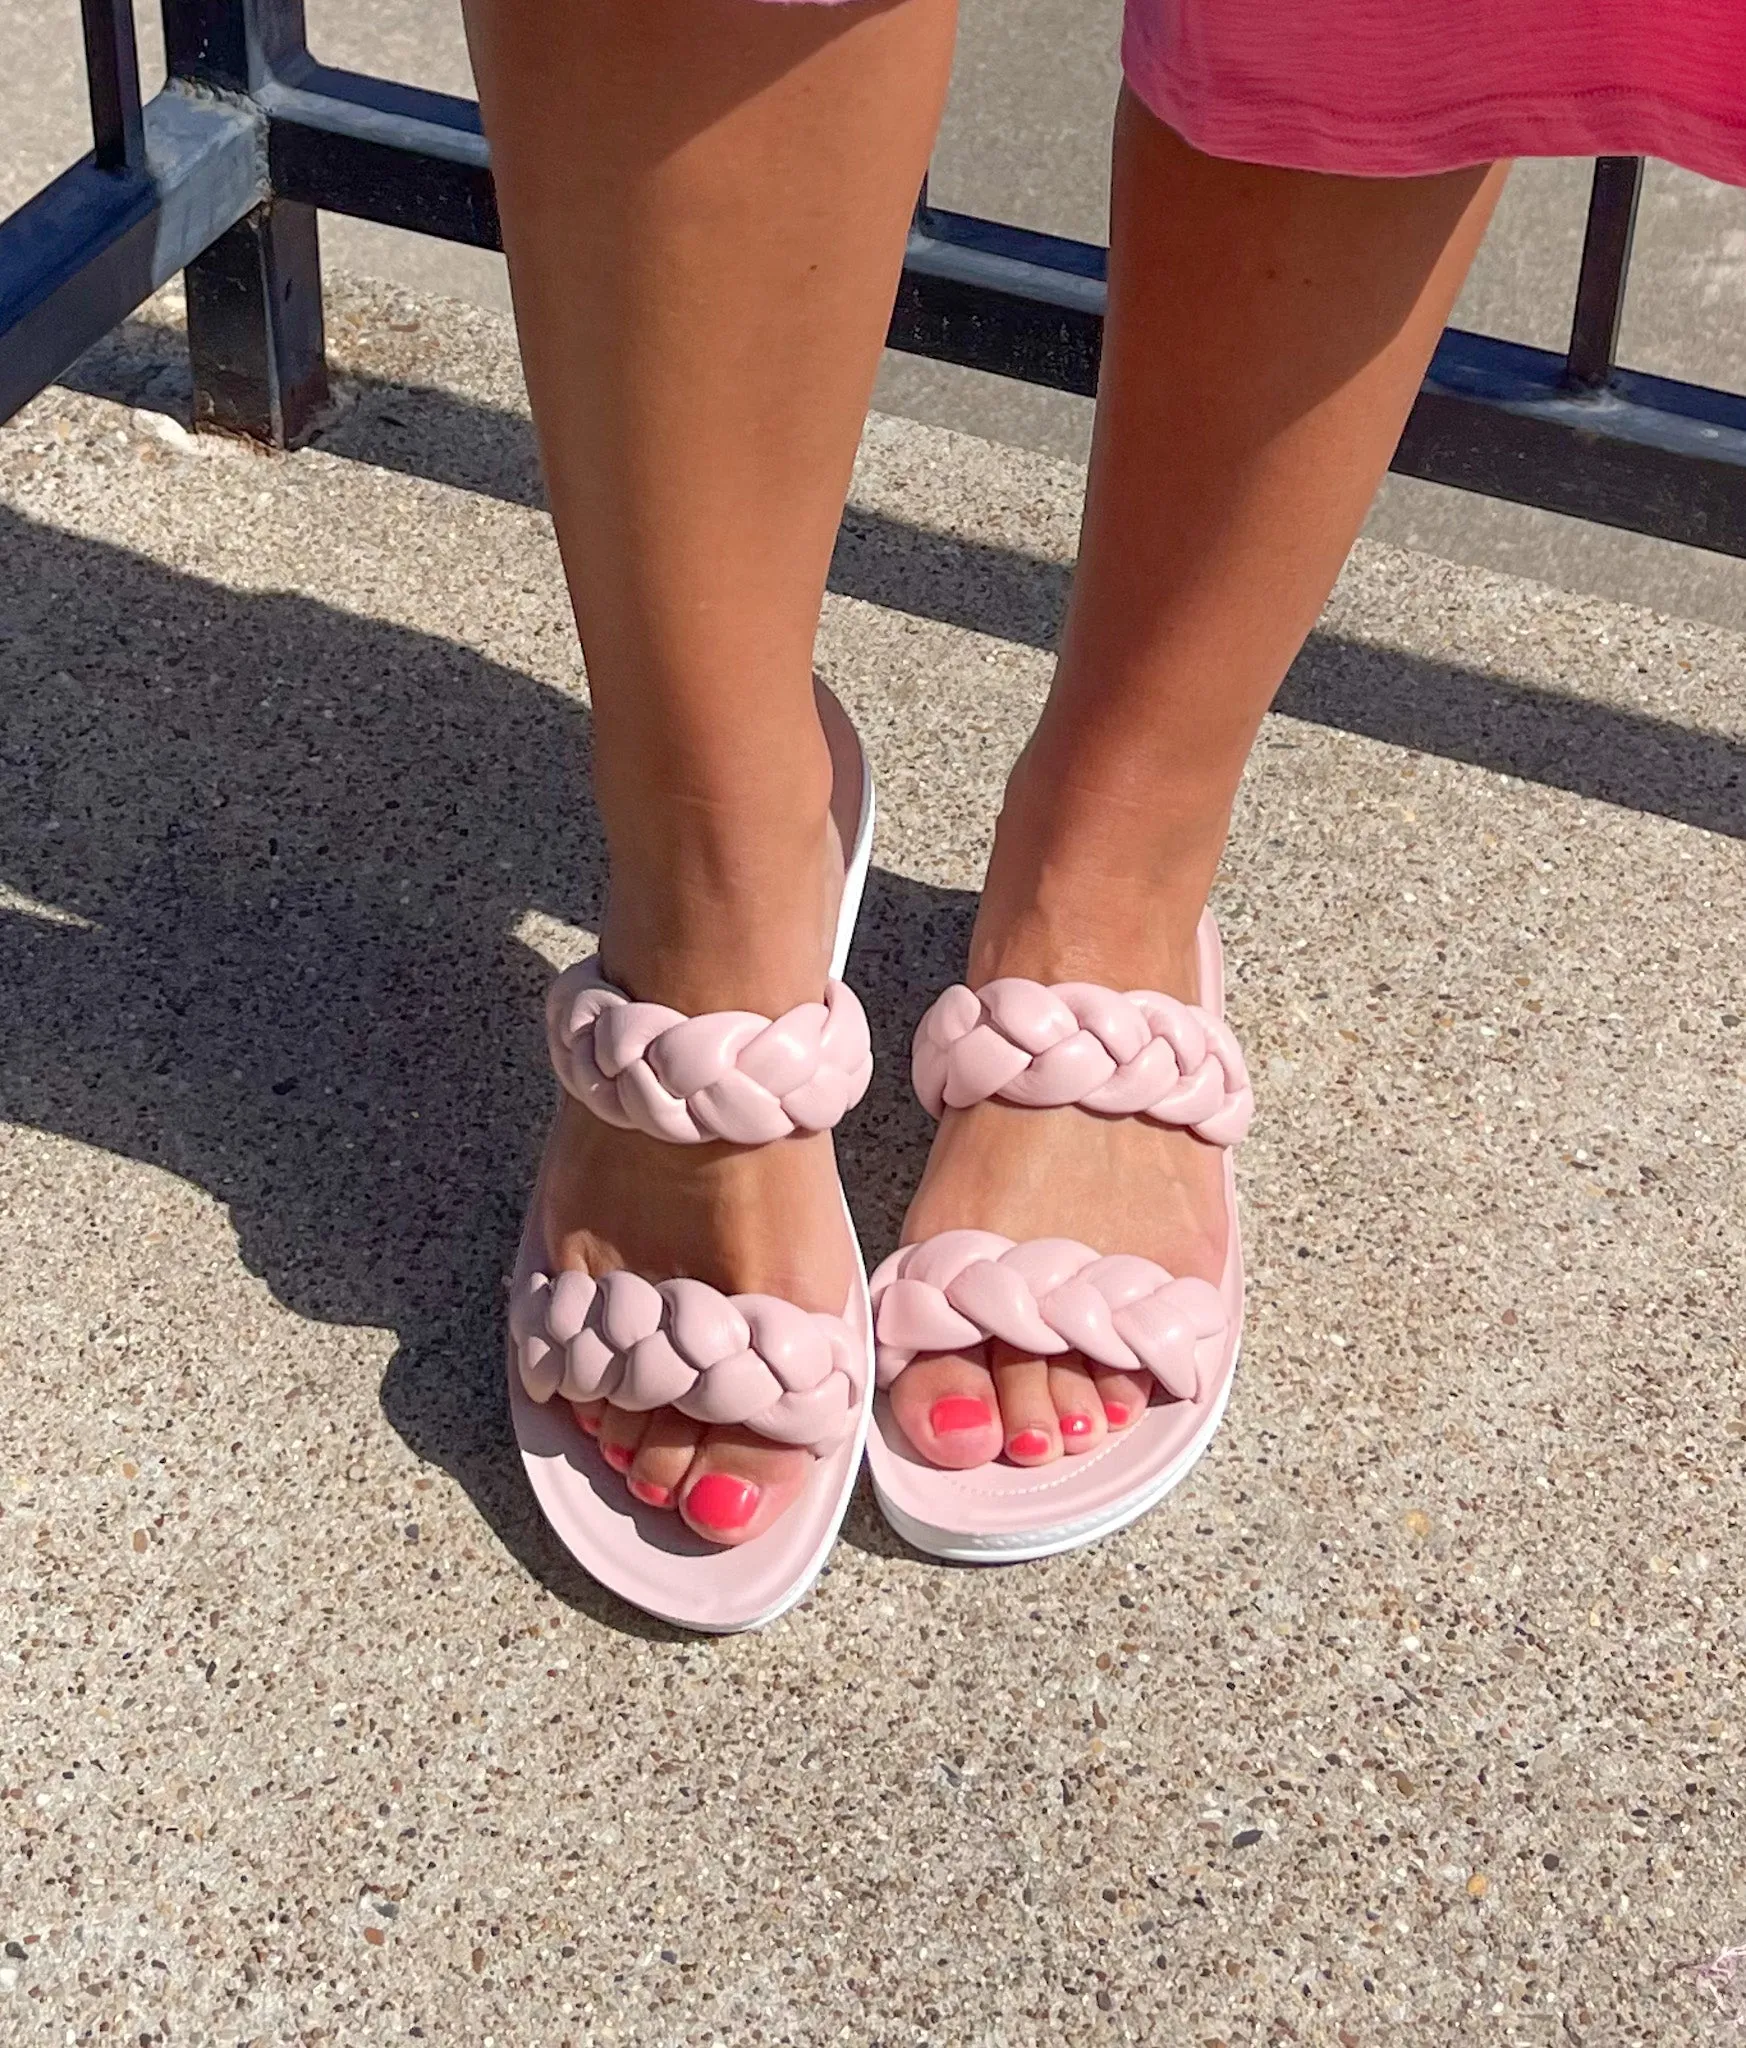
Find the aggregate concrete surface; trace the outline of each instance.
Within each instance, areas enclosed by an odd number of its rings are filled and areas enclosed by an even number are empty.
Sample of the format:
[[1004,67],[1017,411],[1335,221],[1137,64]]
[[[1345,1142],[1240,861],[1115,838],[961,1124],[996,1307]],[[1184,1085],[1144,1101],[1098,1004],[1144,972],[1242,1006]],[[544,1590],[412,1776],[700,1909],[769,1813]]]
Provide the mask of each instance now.
[[[501,1392],[500,1292],[548,1105],[537,1012],[547,964],[585,946],[602,894],[599,833],[583,792],[589,716],[506,327],[497,316],[377,287],[335,293],[343,405],[316,450],[281,459],[184,433],[168,300],[0,433],[0,1217],[4,1729],[0,1737],[0,2038],[8,2042],[1029,2044],[1723,2043],[1742,2004],[1742,1449],[1746,640],[1373,544],[1362,545],[1259,744],[1218,896],[1261,1113],[1240,1165],[1251,1322],[1231,1416],[1193,1480],[1140,1525],[1090,1552],[994,1572],[940,1568],[905,1551],[862,1495],[816,1594],[764,1635],[700,1642],[645,1621],[594,1589],[543,1532],[512,1451]],[[872,1012],[882,1069],[844,1135],[845,1171],[871,1256],[889,1248],[928,1135],[905,1091],[903,1044],[924,995],[957,969],[1000,779],[1044,691],[1081,486],[1073,467],[907,422],[872,422],[820,635],[820,667],[861,721],[881,781],[882,837],[853,975]]]

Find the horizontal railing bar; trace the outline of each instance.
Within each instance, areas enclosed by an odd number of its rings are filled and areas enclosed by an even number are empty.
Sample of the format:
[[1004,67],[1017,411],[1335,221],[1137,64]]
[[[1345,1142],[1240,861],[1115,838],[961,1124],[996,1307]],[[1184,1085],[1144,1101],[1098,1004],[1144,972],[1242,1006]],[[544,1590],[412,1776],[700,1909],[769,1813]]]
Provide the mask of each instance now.
[[[1391,466],[1406,474],[1721,552],[1746,555],[1746,397],[1621,370],[1604,392],[1572,391],[1563,356],[1451,328],[1443,338]],[[1101,337],[1102,288],[1084,276],[1086,245],[1079,245],[1073,274],[1037,278],[1035,237],[1027,237],[1023,257],[1007,258],[996,233],[936,241],[919,226],[912,232],[890,340],[892,345],[938,360],[1035,381],[1085,396],[1094,394]]]
[[917,211],[914,229],[929,244],[944,244],[1029,263],[1052,274],[1070,275],[1102,283],[1107,279],[1108,251],[1104,246],[926,205]]
[[965,232],[966,216],[951,216],[952,237],[942,238],[929,231],[940,215],[932,210],[911,228],[887,344],[898,349],[1087,396],[1096,391],[1106,287],[1101,278],[1086,273],[1096,247],[1024,231],[1009,245],[997,224],[984,222],[974,237]]
[[243,106],[192,97],[171,87],[144,108],[141,171],[118,173],[100,170],[92,157],[72,167],[0,224],[0,421],[7,419],[265,197],[259,118]]
[[80,0],[95,166],[102,171],[143,168],[144,138],[139,65],[131,0]]
[[330,210],[484,248],[502,247],[487,150],[475,102],[310,63],[289,80],[271,81],[257,96],[269,122],[269,170],[275,194]]
[[1627,370],[1616,371],[1606,389],[1586,394],[1569,388],[1562,356],[1482,335],[1446,330],[1391,466],[1400,472],[1491,496],[1722,553],[1746,557],[1746,397]]
[[[349,118],[336,110],[341,106],[355,109],[357,117],[381,116],[390,122],[413,121],[428,129],[482,140],[482,122],[478,103],[461,96],[324,64],[306,53],[300,61],[279,71],[266,90],[283,110],[314,107],[314,120],[343,128]],[[430,145],[442,147],[440,139]]]
[[[1451,328],[1442,340],[1392,465],[1402,473],[1726,553],[1746,555],[1746,398],[1621,370],[1604,393],[1572,391],[1563,356]],[[923,214],[912,233],[890,341],[918,354],[1000,374],[1015,374],[1086,396],[1095,393],[1103,288],[1088,277],[1092,245],[1071,244],[1071,274],[1058,267],[1039,280],[1039,254],[1058,265],[1059,254],[1039,249],[1048,239],[1025,233],[1011,245],[1024,253],[1008,257],[1003,232],[984,222],[971,234],[957,216],[949,241],[928,234],[931,218]]]

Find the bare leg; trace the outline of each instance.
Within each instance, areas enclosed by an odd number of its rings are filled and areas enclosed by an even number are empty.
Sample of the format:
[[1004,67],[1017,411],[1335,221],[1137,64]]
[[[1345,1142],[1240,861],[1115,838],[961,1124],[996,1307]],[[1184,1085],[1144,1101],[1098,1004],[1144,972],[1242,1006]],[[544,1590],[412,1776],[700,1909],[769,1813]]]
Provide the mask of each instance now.
[[[468,28],[494,160],[526,370],[593,695],[596,789],[612,862],[603,954],[609,973],[638,996],[689,1011],[742,1007],[773,1014],[821,995],[843,865],[829,822],[830,760],[811,689],[812,643],[834,536],[885,329],[909,216],[938,120],[950,58],[953,0],[873,0],[841,7],[763,6],[744,0],[467,0]],[[723,1146],[675,1148],[606,1127],[568,1103],[546,1223],[564,1264],[696,1276],[727,1290],[775,1292],[809,1308],[840,1312],[853,1270],[827,1135],[744,1152]],[[768,1525],[800,1488],[808,1457],[737,1431],[705,1431],[669,1409],[646,1418],[609,1410],[594,1420],[607,1453],[651,1503],[673,1503],[707,1534],[743,1541]]]
[[[972,944],[969,978],[1086,979],[1195,997],[1194,933],[1222,852],[1236,788],[1262,715],[1325,601],[1389,458],[1502,182],[1501,167],[1407,181],[1347,180],[1205,158],[1125,96],[1115,141],[1110,311],[1079,565],[1060,661],[1046,710],[1009,784]],[[970,1224],[1022,1238],[1064,1234],[1216,1280],[1225,1249],[1217,1154],[1190,1135],[1065,1110],[1044,1114],[995,1103],[947,1115],[905,1228],[907,1240]],[[1147,1385],[1069,1358],[1051,1363],[1005,1354],[921,1360],[896,1384],[896,1412],[917,1447],[944,1465],[979,1463],[1002,1445],[1026,1464],[1093,1447],[1145,1405]],[[990,1421],[942,1434],[929,1418],[943,1396],[984,1402]]]

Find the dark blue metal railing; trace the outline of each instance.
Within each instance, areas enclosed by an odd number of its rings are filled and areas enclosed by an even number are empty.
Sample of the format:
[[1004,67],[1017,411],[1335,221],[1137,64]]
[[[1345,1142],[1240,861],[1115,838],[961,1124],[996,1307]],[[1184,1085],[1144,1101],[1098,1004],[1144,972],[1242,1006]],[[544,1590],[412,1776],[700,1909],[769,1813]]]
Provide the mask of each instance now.
[[[487,150],[473,103],[318,64],[307,48],[302,0],[163,0],[169,84],[142,109],[129,0],[82,0],[95,149],[0,226],[0,420],[9,416],[176,272],[185,270],[197,423],[287,447],[307,435],[327,396],[316,215],[322,208],[489,248],[501,245]],[[1452,329],[1445,333],[1396,454],[1394,468],[1435,481],[1732,554],[1746,555],[1746,396],[1620,369],[1616,349],[1642,175],[1640,160],[1613,157],[1596,166],[1569,344],[1562,354]],[[1095,391],[1104,307],[1103,249],[931,206],[923,194],[888,337],[900,349],[1077,393]]]

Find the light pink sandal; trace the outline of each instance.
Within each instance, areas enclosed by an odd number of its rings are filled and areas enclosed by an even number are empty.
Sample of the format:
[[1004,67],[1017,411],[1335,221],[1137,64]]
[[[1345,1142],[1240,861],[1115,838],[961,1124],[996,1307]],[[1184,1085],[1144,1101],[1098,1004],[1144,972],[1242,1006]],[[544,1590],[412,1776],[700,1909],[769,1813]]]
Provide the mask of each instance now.
[[[633,1273],[555,1272],[537,1228],[541,1205],[537,1188],[511,1289],[508,1376],[513,1422],[530,1482],[551,1527],[592,1577],[647,1612],[689,1629],[721,1634],[765,1625],[801,1599],[821,1572],[848,1506],[866,1438],[873,1393],[870,1314],[861,1256],[842,1316],[805,1311],[774,1296],[725,1295],[693,1278],[651,1282]],[[798,1130],[828,1130],[863,1096],[872,1072],[866,1018],[841,976],[865,882],[874,820],[870,771],[843,713],[830,699],[822,703],[836,756],[847,872],[826,999],[774,1019],[732,1011],[695,1017],[626,998],[588,960],[560,974],[547,997],[548,1045],[563,1088],[609,1122],[673,1142],[771,1143]],[[641,1505],[574,1418],[570,1401],[599,1399],[634,1412],[670,1405],[706,1424],[741,1424],[775,1441],[810,1449],[815,1461],[807,1488],[762,1535],[734,1548],[710,1545],[673,1514]]]
[[1101,1254],[1069,1238],[1015,1242],[983,1230],[956,1230],[902,1248],[882,1263],[872,1278],[878,1384],[885,1389],[920,1352],[964,1349],[999,1337],[1038,1357],[1074,1350],[1112,1369],[1153,1374],[1168,1398],[1097,1450],[1032,1469],[997,1461],[964,1471],[935,1468],[913,1450],[881,1398],[868,1454],[878,1500],[887,1520],[912,1546],[954,1562],[999,1562],[1041,1557],[1088,1544],[1132,1522],[1172,1489],[1203,1453],[1223,1417],[1240,1345],[1243,1287],[1231,1152],[1251,1122],[1253,1099],[1242,1055],[1223,1018],[1222,954],[1210,912],[1198,931],[1200,1006],[1145,990],[1122,995],[1093,984],[999,980],[977,993],[958,985],[937,998],[917,1031],[912,1059],[916,1091],[931,1114],[992,1098],[1032,1107],[1067,1106],[1181,1126],[1224,1149],[1227,1254],[1219,1283],[1172,1275],[1148,1258]]

